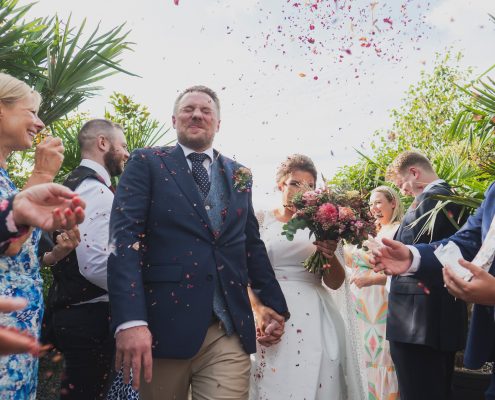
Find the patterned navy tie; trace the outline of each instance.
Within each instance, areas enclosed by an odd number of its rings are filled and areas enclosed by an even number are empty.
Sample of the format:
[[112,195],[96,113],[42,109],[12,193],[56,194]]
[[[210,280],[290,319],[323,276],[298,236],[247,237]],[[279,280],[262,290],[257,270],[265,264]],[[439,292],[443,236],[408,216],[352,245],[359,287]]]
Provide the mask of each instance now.
[[206,169],[203,164],[203,163],[209,156],[203,153],[190,153],[187,157],[191,160],[192,166],[192,174],[195,181],[197,185],[201,191],[204,197],[206,198],[209,192],[210,188],[210,182],[208,174]]

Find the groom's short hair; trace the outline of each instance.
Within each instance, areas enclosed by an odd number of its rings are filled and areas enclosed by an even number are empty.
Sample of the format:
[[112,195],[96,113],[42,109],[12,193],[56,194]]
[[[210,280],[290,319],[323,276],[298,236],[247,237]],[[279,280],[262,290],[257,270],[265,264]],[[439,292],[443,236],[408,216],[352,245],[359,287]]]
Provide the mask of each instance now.
[[217,110],[218,117],[220,117],[220,102],[218,97],[215,91],[208,87],[203,85],[196,85],[188,88],[181,92],[175,101],[173,111],[173,115],[177,115],[176,114],[178,110],[178,106],[181,100],[186,94],[194,92],[199,92],[207,94],[214,102],[216,106]]
[[398,175],[404,174],[410,167],[415,166],[419,167],[424,170],[428,172],[435,172],[430,161],[428,158],[419,152],[415,151],[406,151],[399,154],[389,166],[386,172],[386,179],[389,181],[394,181]]

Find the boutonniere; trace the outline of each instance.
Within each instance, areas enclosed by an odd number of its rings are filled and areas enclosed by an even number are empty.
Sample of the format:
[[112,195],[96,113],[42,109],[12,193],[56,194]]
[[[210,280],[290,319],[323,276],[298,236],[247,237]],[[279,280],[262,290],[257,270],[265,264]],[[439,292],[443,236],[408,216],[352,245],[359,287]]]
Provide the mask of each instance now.
[[233,179],[234,185],[234,189],[239,192],[247,192],[251,191],[252,185],[252,175],[251,170],[245,167],[240,167],[234,172]]

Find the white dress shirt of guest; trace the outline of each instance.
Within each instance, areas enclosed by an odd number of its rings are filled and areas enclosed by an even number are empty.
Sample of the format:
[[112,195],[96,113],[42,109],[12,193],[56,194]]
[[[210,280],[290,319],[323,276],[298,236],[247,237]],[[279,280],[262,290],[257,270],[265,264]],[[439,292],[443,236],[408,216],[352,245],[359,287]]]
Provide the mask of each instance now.
[[[110,145],[109,151],[100,156],[82,150],[83,158],[80,165],[93,169],[102,179],[102,182],[95,179],[86,179],[74,190],[86,203],[86,218],[79,226],[81,241],[80,245],[76,248],[77,259],[81,275],[90,282],[107,291],[107,262],[109,254],[109,226],[110,214],[114,195],[111,189],[111,177],[121,175],[124,165],[129,156],[124,134],[121,130],[116,130],[114,139]],[[108,301],[108,295],[106,294],[83,303],[93,303],[103,301]],[[103,135],[95,140],[108,140]]]

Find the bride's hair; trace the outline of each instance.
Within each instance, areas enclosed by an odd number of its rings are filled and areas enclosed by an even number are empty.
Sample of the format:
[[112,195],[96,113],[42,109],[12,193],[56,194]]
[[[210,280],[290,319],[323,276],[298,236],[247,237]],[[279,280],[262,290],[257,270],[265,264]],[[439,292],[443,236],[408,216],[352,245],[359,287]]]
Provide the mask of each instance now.
[[317,178],[317,171],[315,166],[312,160],[307,156],[300,154],[294,154],[287,157],[280,165],[277,170],[276,176],[276,180],[277,184],[284,180],[289,174],[295,171],[302,171],[310,173],[313,177],[316,182]]

